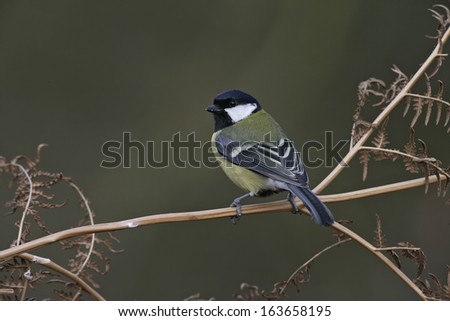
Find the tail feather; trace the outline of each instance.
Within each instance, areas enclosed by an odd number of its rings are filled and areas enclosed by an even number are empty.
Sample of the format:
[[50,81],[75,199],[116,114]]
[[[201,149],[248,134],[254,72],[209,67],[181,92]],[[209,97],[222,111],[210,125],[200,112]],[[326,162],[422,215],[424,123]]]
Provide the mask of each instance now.
[[324,226],[330,226],[334,221],[333,215],[324,203],[307,187],[301,187],[289,184],[288,186],[290,191],[298,197],[304,204],[311,214],[314,221],[318,224]]

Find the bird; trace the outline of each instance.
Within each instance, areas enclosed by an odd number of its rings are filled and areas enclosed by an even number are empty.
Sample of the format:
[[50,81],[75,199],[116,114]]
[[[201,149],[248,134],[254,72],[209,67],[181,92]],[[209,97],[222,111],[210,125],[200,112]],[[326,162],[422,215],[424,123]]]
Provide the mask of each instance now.
[[309,187],[307,173],[293,142],[288,138],[281,127],[270,114],[263,110],[259,102],[251,95],[239,90],[227,90],[215,96],[213,104],[205,109],[214,115],[214,132],[211,138],[212,151],[220,166],[231,181],[247,193],[233,200],[230,206],[236,208],[236,215],[232,218],[239,220],[242,214],[241,201],[247,197],[256,196],[264,197],[283,191],[288,191],[288,200],[291,204],[294,213],[300,212],[295,201],[295,196],[299,198],[310,213],[313,220],[321,226],[329,226],[333,224],[334,220],[332,213],[328,208]]

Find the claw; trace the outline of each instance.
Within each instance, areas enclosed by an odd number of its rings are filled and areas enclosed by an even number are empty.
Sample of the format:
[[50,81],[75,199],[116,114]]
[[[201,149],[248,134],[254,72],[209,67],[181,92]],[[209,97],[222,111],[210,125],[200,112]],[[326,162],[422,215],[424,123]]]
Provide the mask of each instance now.
[[231,217],[231,220],[233,224],[236,224],[240,219],[242,215],[241,206],[240,204],[241,200],[254,194],[248,193],[246,194],[241,196],[235,199],[230,205],[230,207],[236,207],[236,215]]
[[236,215],[230,217],[232,223],[235,224],[239,221],[242,215],[241,206],[235,199],[230,205],[230,207],[236,207]]
[[295,196],[290,192],[288,192],[288,200],[290,203],[292,207],[292,213],[294,214],[298,214],[300,212],[298,207],[295,201]]

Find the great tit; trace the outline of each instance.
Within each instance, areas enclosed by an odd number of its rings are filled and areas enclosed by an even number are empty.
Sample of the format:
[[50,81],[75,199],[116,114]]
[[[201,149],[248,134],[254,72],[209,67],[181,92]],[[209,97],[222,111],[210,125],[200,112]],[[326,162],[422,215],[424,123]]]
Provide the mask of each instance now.
[[206,111],[213,113],[215,122],[215,131],[212,137],[212,144],[214,155],[227,175],[236,185],[245,190],[246,194],[235,199],[230,206],[236,207],[237,219],[241,217],[241,201],[245,198],[251,196],[267,196],[282,191],[288,191],[288,200],[292,204],[294,213],[299,212],[294,199],[296,195],[300,199],[312,215],[313,220],[318,224],[324,226],[330,226],[334,221],[333,215],[323,202],[311,191],[308,185],[308,177],[303,164],[292,142],[287,137],[279,125],[261,106],[255,98],[248,94],[238,90],[230,90],[219,94],[215,97],[213,106],[206,107]]

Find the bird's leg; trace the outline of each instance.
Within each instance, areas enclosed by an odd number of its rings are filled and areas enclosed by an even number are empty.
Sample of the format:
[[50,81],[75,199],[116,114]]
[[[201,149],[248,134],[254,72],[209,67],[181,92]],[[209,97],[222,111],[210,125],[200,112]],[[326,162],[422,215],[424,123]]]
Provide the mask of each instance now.
[[241,196],[233,200],[233,201],[230,205],[230,207],[236,207],[236,215],[231,217],[231,220],[233,224],[236,224],[237,221],[239,221],[242,215],[240,202],[245,198],[252,196],[254,195],[252,193],[248,193],[246,194]]
[[295,195],[289,191],[288,192],[288,200],[292,206],[292,213],[295,214],[299,213],[299,209],[295,201]]

